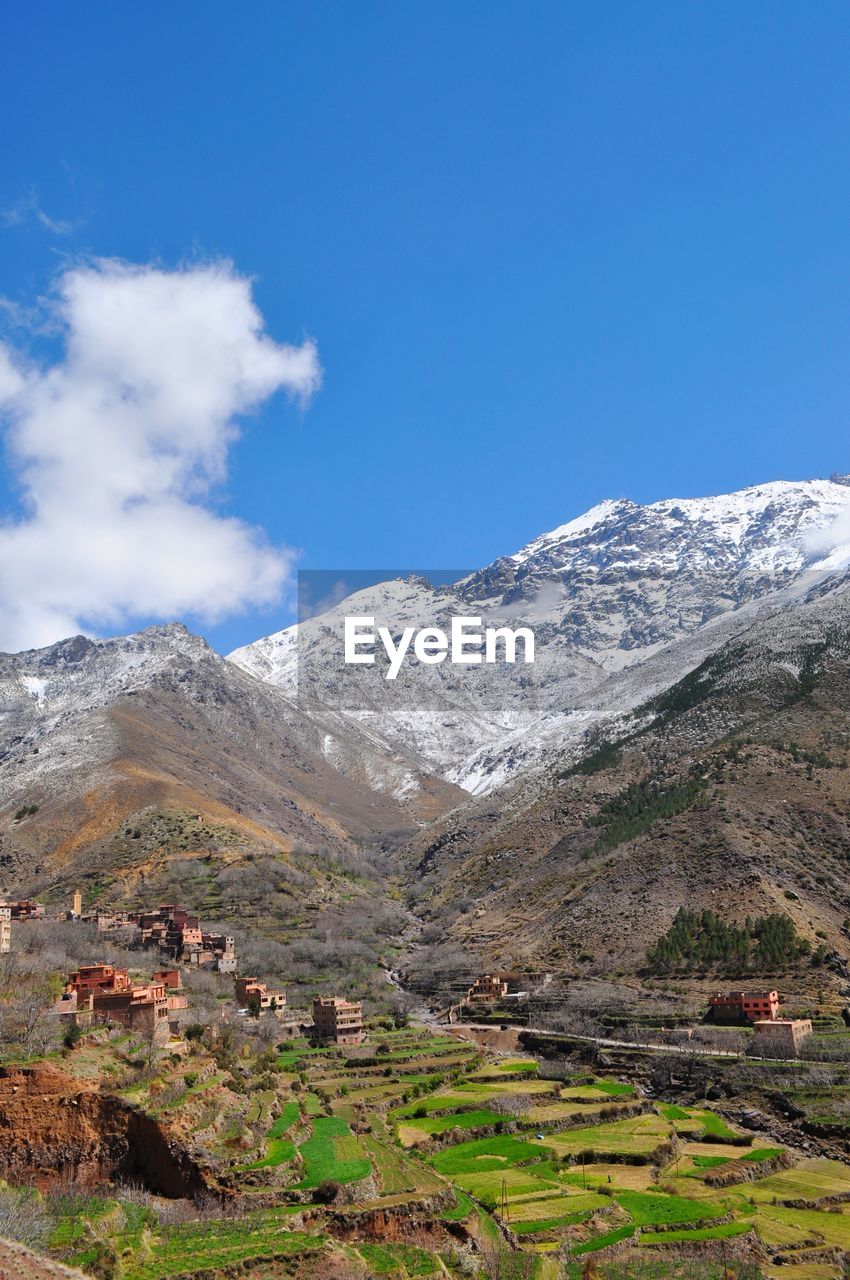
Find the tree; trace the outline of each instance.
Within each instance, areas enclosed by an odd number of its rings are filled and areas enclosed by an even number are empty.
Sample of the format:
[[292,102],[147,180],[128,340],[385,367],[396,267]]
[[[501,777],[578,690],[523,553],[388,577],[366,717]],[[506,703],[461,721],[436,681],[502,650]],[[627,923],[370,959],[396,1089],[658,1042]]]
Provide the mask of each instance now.
[[528,1252],[511,1249],[503,1237],[482,1240],[480,1247],[483,1270],[487,1280],[530,1280],[536,1269],[536,1257]]

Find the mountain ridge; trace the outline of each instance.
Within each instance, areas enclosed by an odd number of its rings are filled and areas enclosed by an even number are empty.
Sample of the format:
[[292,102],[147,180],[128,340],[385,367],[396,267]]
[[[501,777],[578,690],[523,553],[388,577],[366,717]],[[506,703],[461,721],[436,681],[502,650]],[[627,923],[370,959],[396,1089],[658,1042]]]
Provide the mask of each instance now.
[[[413,754],[428,768],[474,793],[491,789],[534,760],[549,737],[564,733],[580,736],[596,716],[595,699],[613,676],[668,652],[720,618],[776,596],[804,576],[836,571],[850,560],[850,487],[834,480],[773,481],[728,495],[693,499],[666,499],[642,506],[627,499],[609,499],[447,588],[400,579],[356,592],[325,613],[233,651],[227,659],[294,695],[341,707],[354,686],[361,701],[349,703],[358,724],[370,726],[396,749]],[[356,686],[341,662],[341,619],[345,612],[374,615],[393,630],[442,624],[458,606],[496,624],[533,625],[538,640],[535,670],[467,669],[462,682],[450,665],[407,671],[387,690],[377,678]]]
[[416,962],[437,971],[465,955],[474,967],[557,971],[571,986],[577,1002],[592,989],[615,990],[609,975],[641,975],[650,949],[680,910],[713,911],[729,922],[773,914],[788,917],[813,953],[826,952],[826,966],[793,977],[798,995],[833,983],[847,989],[850,976],[850,895],[847,888],[850,827],[850,592],[846,580],[824,595],[814,591],[787,613],[760,619],[719,647],[688,675],[585,742],[581,756],[571,751],[470,802],[414,836],[408,852],[411,893],[435,946]]
[[[740,895],[755,884],[767,905],[782,908],[796,874],[815,875],[809,828],[825,833],[830,852],[829,895],[814,884],[789,909],[807,939],[820,929],[838,955],[846,905],[836,886],[850,800],[838,754],[823,742],[819,719],[838,735],[850,716],[850,669],[842,645],[850,633],[850,570],[837,568],[850,487],[821,482],[763,486],[710,504],[714,522],[704,527],[705,504],[680,515],[673,500],[647,508],[614,501],[532,543],[521,563],[508,556],[451,587],[433,588],[419,577],[376,584],[305,626],[310,660],[284,688],[263,677],[257,663],[296,664],[298,640],[290,629],[253,648],[254,671],[223,657],[177,622],[112,639],[70,638],[46,649],[0,656],[0,872],[5,882],[60,898],[79,879],[91,900],[118,892],[121,902],[181,878],[210,896],[211,910],[229,910],[220,886],[272,881],[281,875],[302,876],[375,841],[386,850],[383,890],[368,881],[373,897],[404,881],[416,913],[445,924],[449,939],[484,963],[565,965],[609,963],[592,942],[607,917],[624,942],[611,961],[634,973],[648,938],[639,914],[657,897],[672,908],[695,897],[687,867],[701,868],[708,902],[729,882]],[[340,681],[330,620],[373,605],[399,627],[479,607],[487,621],[522,621],[530,608],[544,642],[536,669],[478,669],[468,683],[434,667],[387,682],[380,664],[363,685]],[[720,777],[715,789],[735,799],[731,833],[720,802],[674,811],[613,849],[597,848],[592,824],[628,785],[690,795],[690,767]],[[750,792],[732,784],[721,741],[742,731],[751,708],[776,725],[758,743]],[[346,876],[323,872],[307,895],[318,926],[328,905],[347,900]],[[803,779],[778,743],[781,732],[815,760],[830,756],[827,772]],[[606,742],[617,743],[614,766],[588,771],[583,763]],[[769,858],[761,847],[771,823],[787,835]],[[264,917],[270,930],[290,927],[272,912]],[[782,808],[789,796],[797,806],[792,822]],[[697,537],[702,559],[687,550]]]

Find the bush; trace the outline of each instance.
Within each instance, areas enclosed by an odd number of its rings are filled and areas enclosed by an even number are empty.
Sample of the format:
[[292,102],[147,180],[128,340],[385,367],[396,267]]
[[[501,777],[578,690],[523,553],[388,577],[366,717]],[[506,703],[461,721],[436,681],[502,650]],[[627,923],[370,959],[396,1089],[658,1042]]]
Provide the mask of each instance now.
[[334,1180],[328,1179],[321,1182],[316,1189],[314,1194],[317,1201],[324,1204],[330,1204],[336,1201],[341,1191],[341,1184]]
[[63,1036],[63,1043],[67,1049],[73,1048],[80,1040],[82,1036],[82,1031],[79,1025],[75,1022],[70,1022],[65,1029]]

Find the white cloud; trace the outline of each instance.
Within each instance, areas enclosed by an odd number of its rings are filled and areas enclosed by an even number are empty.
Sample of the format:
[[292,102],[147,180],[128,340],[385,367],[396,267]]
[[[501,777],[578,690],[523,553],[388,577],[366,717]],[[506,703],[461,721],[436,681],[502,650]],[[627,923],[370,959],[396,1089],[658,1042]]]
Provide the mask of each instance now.
[[0,650],[45,645],[80,630],[114,628],[134,619],[194,614],[210,622],[247,607],[277,600],[290,571],[291,554],[271,547],[260,530],[210,509],[210,489],[226,477],[228,448],[238,435],[238,419],[281,388],[306,404],[322,378],[314,342],[281,346],[263,332],[263,320],[252,300],[250,283],[225,262],[173,271],[102,261],[68,270],[60,279],[55,311],[66,336],[64,359],[49,367],[30,367],[0,343],[0,408],[7,422],[6,446],[23,488],[24,516],[0,523]]

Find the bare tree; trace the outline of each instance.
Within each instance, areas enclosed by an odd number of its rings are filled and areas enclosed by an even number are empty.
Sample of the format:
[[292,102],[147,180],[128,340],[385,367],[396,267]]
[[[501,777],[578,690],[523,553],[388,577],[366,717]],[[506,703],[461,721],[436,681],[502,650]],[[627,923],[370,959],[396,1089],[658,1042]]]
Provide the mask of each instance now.
[[488,1280],[531,1280],[536,1268],[536,1260],[533,1254],[511,1249],[505,1240],[501,1238],[483,1240],[480,1245],[481,1259],[484,1274]]
[[0,1188],[0,1238],[15,1240],[29,1246],[39,1246],[45,1243],[53,1227],[53,1221],[47,1212],[41,1199],[35,1191],[28,1189],[20,1189]]

